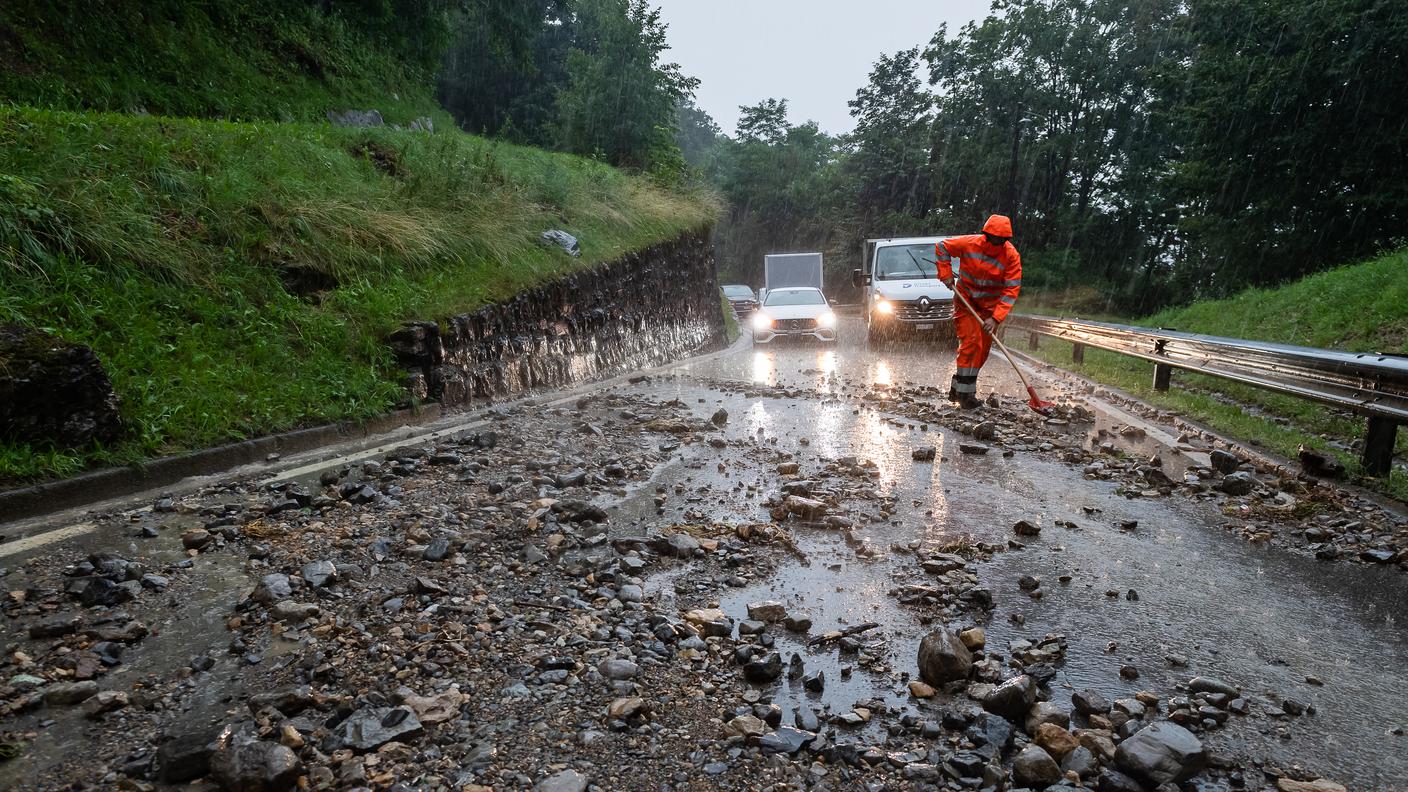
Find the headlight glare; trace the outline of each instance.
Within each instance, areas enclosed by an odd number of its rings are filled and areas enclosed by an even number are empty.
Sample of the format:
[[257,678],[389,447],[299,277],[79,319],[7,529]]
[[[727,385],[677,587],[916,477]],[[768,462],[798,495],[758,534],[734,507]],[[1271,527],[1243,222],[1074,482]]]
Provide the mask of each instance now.
[[769,330],[773,325],[773,319],[760,312],[754,314],[751,320],[754,328],[758,330]]
[[876,312],[883,314],[894,314],[894,306],[890,301],[883,299],[876,300],[875,308]]
[[833,312],[827,311],[818,317],[818,322],[819,326],[829,328],[835,327],[837,322],[837,317]]

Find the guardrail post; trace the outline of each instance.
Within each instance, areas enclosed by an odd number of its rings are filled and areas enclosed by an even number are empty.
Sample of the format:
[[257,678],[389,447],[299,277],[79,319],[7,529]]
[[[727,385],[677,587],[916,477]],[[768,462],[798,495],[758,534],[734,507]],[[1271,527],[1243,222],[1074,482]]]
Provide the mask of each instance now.
[[1039,334],[1035,332],[1029,332],[1028,345],[1029,343],[1029,349],[1036,350],[1039,348]]
[[1391,469],[1398,425],[1390,419],[1378,416],[1369,416],[1362,460],[1365,471],[1372,476],[1386,476]]
[[1085,345],[1077,343],[1074,343],[1072,349],[1072,360],[1076,363],[1083,364],[1085,355]]
[[1157,391],[1165,391],[1169,390],[1172,369],[1169,365],[1161,363],[1155,363],[1153,382],[1153,389]]

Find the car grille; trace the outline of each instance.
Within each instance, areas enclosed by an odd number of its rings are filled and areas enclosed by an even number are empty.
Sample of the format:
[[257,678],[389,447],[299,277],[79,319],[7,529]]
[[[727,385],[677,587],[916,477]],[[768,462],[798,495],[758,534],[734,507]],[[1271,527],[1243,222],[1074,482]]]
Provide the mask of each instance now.
[[926,306],[921,305],[920,301],[894,301],[896,317],[902,321],[909,322],[932,322],[949,320],[953,318],[953,304],[951,300],[933,300]]
[[803,331],[815,329],[818,322],[814,319],[787,319],[781,320],[778,324],[778,329],[788,331]]

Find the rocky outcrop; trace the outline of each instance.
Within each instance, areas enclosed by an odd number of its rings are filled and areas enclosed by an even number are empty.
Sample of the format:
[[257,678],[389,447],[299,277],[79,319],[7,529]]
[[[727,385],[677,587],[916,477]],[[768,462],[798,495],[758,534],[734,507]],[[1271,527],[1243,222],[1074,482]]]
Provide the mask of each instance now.
[[20,326],[0,325],[0,439],[63,448],[83,447],[95,441],[106,442],[118,437],[122,430],[118,410],[118,400],[108,376],[90,347],[67,342],[50,334]]
[[511,300],[437,322],[409,322],[388,339],[399,362],[410,372],[408,385],[413,395],[448,406],[577,383],[669,362],[693,353],[722,347],[725,337],[711,247],[705,234],[689,234],[521,293]]

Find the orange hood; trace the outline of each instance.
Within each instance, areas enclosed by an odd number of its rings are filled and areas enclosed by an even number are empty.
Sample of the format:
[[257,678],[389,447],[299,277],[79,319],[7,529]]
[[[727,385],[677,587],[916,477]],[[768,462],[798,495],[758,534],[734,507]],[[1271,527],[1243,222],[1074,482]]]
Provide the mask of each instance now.
[[993,214],[989,217],[985,223],[982,229],[984,233],[999,237],[1010,238],[1013,236],[1012,225],[1010,218],[1006,216]]

